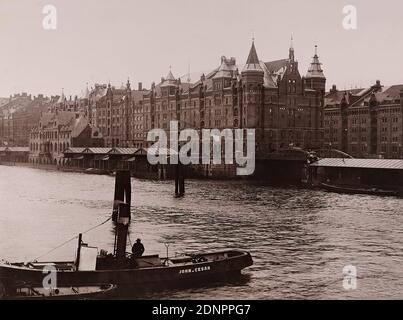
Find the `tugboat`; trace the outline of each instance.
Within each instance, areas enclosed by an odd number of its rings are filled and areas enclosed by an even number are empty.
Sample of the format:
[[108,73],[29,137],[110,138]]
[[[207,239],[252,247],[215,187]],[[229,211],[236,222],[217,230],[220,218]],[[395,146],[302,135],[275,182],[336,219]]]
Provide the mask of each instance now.
[[98,255],[98,248],[91,247],[83,243],[81,233],[78,237],[78,247],[75,261],[55,262],[6,263],[0,264],[0,285],[7,290],[14,289],[17,283],[28,283],[34,287],[42,286],[43,281],[46,274],[42,273],[44,269],[52,268],[57,278],[57,285],[61,287],[82,286],[91,286],[103,284],[113,284],[119,287],[132,287],[136,289],[152,288],[152,289],[184,286],[207,285],[218,280],[230,280],[235,275],[239,275],[244,268],[251,266],[253,262],[249,252],[238,250],[225,250],[186,255],[182,256],[161,258],[157,255],[137,256],[126,252],[128,230],[131,220],[131,190],[130,171],[117,171],[115,181],[115,190],[113,210],[111,218],[115,225],[115,236],[113,254],[101,249]]

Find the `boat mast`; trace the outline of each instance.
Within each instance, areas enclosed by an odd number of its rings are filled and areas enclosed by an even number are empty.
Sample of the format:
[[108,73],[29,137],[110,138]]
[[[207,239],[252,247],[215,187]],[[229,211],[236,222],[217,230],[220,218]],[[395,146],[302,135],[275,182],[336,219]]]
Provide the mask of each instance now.
[[113,207],[112,220],[116,223],[115,232],[114,251],[114,255],[117,259],[121,259],[125,258],[127,241],[128,229],[130,223],[131,217],[131,188],[130,171],[116,171],[115,187],[114,202]]
[[78,237],[78,245],[77,249],[76,264],[76,270],[80,269],[79,268],[80,260],[81,251],[82,239],[82,233],[80,233]]

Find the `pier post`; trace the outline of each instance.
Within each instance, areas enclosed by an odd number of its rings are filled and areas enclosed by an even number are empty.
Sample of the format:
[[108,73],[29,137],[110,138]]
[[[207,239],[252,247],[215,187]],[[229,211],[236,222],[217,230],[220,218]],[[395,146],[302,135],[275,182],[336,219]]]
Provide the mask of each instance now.
[[179,163],[175,165],[175,196],[178,196],[179,194]]
[[183,197],[185,193],[185,168],[181,163],[177,163],[175,167],[175,197]]

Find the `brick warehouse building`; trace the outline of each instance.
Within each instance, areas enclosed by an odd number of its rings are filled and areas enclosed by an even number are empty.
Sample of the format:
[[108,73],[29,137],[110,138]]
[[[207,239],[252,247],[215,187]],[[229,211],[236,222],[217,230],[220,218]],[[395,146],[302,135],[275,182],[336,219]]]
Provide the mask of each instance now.
[[29,142],[29,133],[33,127],[35,127],[39,121],[42,112],[47,111],[50,101],[50,99],[40,94],[36,97],[31,96],[26,93],[12,95],[5,104],[0,108],[0,145],[17,146],[28,146]]
[[126,86],[122,86],[118,89],[110,85],[106,86],[97,86],[90,94],[90,103],[92,115],[92,121],[93,125],[99,128],[104,138],[106,146],[115,147],[143,147],[146,136],[144,129],[143,98],[147,91],[142,89],[142,85],[140,82],[138,90],[132,90],[128,79]]
[[323,139],[323,117],[322,110],[324,103],[325,88],[326,80],[316,52],[306,77],[301,77],[294,55],[294,50],[291,45],[288,58],[269,62],[263,62],[259,59],[253,42],[245,66],[239,71],[235,58],[221,57],[221,65],[206,75],[202,75],[196,83],[183,82],[179,79],[175,79],[171,71],[158,85],[153,84],[150,91],[145,94],[143,104],[144,126],[145,132],[155,128],[169,129],[169,121],[178,120],[181,129],[188,127],[197,129],[208,128],[256,128],[256,151],[262,153],[269,152],[292,146],[304,148],[321,148]]
[[344,90],[340,91],[334,86],[326,95],[324,113],[324,123],[325,129],[324,144],[330,147],[341,150],[355,157],[364,158],[373,158],[377,157],[390,158],[403,158],[403,85],[396,85],[383,87],[378,80],[375,85],[364,89]]
[[235,58],[221,57],[220,65],[207,74],[202,74],[198,80],[192,83],[174,77],[171,71],[157,84],[153,83],[150,90],[143,89],[140,82],[137,90],[131,90],[129,81],[118,89],[110,85],[106,86],[99,85],[89,93],[89,105],[92,109],[86,113],[91,115],[91,123],[100,129],[105,140],[105,145],[112,147],[145,147],[151,144],[146,142],[147,131],[156,128],[169,129],[169,121],[178,119],[181,130],[186,127],[195,129],[210,128],[222,129],[227,128],[256,128],[257,151],[268,152],[286,148],[291,145],[303,148],[321,148],[323,139],[323,116],[322,111],[324,100],[326,79],[316,53],[305,77],[300,74],[292,45],[289,51],[289,58],[268,62],[259,61],[253,42],[245,66],[237,66]]

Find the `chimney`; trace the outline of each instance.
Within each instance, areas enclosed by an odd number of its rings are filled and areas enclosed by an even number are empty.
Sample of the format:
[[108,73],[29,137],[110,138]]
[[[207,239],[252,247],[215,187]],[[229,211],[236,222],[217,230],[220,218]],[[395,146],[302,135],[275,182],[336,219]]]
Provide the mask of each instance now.
[[330,93],[336,93],[337,92],[337,88],[335,84],[332,86],[332,90],[331,88]]
[[142,91],[142,82],[138,82],[138,91]]

